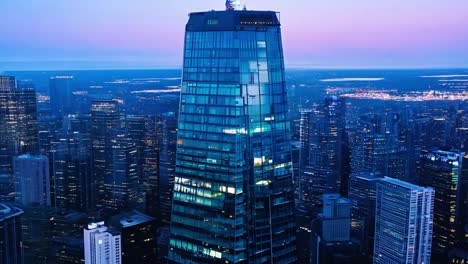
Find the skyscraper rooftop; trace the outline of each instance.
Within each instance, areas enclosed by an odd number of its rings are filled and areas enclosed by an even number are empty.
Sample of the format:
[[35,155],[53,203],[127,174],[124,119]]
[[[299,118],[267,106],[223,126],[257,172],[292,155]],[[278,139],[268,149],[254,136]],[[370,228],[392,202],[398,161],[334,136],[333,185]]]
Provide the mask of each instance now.
[[245,31],[253,31],[257,30],[257,27],[276,27],[280,26],[280,22],[277,16],[277,13],[273,11],[251,11],[243,10],[241,11],[232,12],[220,11],[214,11],[191,13],[189,21],[186,27],[186,31],[236,31],[240,30]]

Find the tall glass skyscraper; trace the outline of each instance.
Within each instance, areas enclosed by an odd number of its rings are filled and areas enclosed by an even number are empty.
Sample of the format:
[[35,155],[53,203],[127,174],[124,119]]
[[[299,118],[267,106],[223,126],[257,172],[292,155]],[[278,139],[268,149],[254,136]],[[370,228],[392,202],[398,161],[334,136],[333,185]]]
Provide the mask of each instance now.
[[60,116],[73,113],[73,101],[72,103],[73,96],[72,91],[73,93],[72,86],[73,76],[55,76],[50,78],[49,83],[49,89],[51,109],[53,115]]
[[30,153],[31,154],[37,154],[38,150],[38,137],[37,120],[36,97],[35,89],[27,87],[22,88],[18,88],[14,77],[6,76],[0,76],[0,129],[1,133],[0,140],[0,173],[5,174],[12,174],[12,157],[18,155]]
[[300,198],[309,208],[313,207],[320,208],[322,205],[322,195],[328,193],[339,193],[344,194],[348,177],[348,173],[344,170],[347,166],[343,163],[346,161],[344,149],[346,141],[345,138],[345,109],[344,101],[334,96],[325,97],[324,103],[311,110],[302,111],[301,143],[304,147],[301,154],[302,162],[300,190],[301,191]]
[[228,0],[226,11],[214,11],[191,14],[186,29],[181,100],[179,116],[175,182],[171,223],[169,258],[171,263],[296,263],[294,209],[294,188],[292,182],[290,127],[287,117],[287,102],[280,23],[275,12],[237,10],[238,4],[231,5]]
[[468,236],[468,228],[466,216],[466,210],[468,202],[468,197],[467,193],[468,185],[468,163],[468,158],[465,153],[458,150],[444,151],[436,149],[430,150],[422,150],[420,155],[419,168],[419,176],[421,185],[429,186],[435,189],[434,217],[433,256],[440,258],[440,261],[447,261],[447,255],[450,250],[466,241]]

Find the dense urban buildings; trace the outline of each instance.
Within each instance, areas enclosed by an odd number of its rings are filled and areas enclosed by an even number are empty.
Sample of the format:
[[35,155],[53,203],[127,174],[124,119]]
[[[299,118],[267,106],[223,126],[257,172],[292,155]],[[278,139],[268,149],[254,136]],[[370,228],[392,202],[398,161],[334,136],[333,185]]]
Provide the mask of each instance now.
[[374,264],[383,263],[431,263],[432,227],[434,204],[434,190],[431,188],[422,187],[395,179],[387,177],[377,183],[375,218]]
[[294,188],[292,181],[291,141],[287,110],[283,55],[279,20],[275,12],[238,10],[238,5],[228,0],[227,11],[192,13],[186,28],[183,76],[178,128],[176,172],[171,222],[171,233],[169,259],[171,263],[296,263],[296,230],[294,220]]
[[33,87],[25,87],[17,88],[15,77],[4,76],[0,76],[0,130],[2,134],[0,138],[0,173],[5,174],[12,174],[12,157],[23,154],[37,154],[38,150],[37,112],[36,103],[36,93]]
[[337,194],[323,194],[323,210],[316,219],[311,222],[310,261],[311,264],[327,263],[363,263],[363,259],[360,255],[359,243],[351,240],[351,201]]
[[341,189],[346,189],[347,179],[349,172],[345,171],[348,165],[344,164],[347,161],[345,149],[347,140],[345,132],[345,109],[344,102],[335,96],[330,96],[325,99],[323,103],[311,110],[306,110],[302,112],[301,124],[301,146],[303,146],[301,154],[301,158],[302,173],[300,181],[300,199],[311,207],[320,207],[322,202],[321,195],[329,193],[346,193]]
[[21,223],[21,216],[24,212],[18,208],[4,204],[0,204],[0,263],[7,264],[23,264],[23,245]]
[[[303,40],[320,33],[321,24],[287,11],[290,3],[277,1],[268,6],[285,5],[281,14],[270,11],[249,11],[242,1],[226,0],[226,11],[211,11],[190,14],[185,34],[179,34],[184,20],[173,11],[170,23],[156,23],[168,39],[184,38],[183,67],[175,69],[115,70],[65,70],[60,68],[76,65],[58,62],[66,46],[54,53],[57,70],[49,71],[38,64],[38,71],[7,71],[12,62],[0,63],[0,263],[69,264],[96,263],[311,263],[342,264],[399,263],[468,263],[468,69],[459,68],[429,69],[305,69],[323,63],[319,53],[299,53],[300,69],[284,67],[280,25],[281,15],[288,19],[286,59],[294,62],[294,53],[306,46],[316,48],[320,41],[326,40],[325,48],[335,49],[341,45],[353,48],[349,41],[329,43],[330,38],[317,38],[312,42]],[[10,18],[33,5],[26,5],[9,13],[10,0],[0,30],[10,29],[0,51],[9,53],[20,26],[8,24]],[[158,55],[148,59],[154,62],[172,54],[154,49],[160,43],[174,49],[181,43],[151,42],[146,33],[143,40],[125,44],[150,46]],[[119,36],[137,28],[138,34],[147,31],[137,25],[140,16],[132,27],[118,28]],[[455,29],[444,35],[444,46],[452,33],[457,36],[456,44],[465,47]],[[404,56],[408,58],[428,49],[413,49]],[[117,62],[117,50],[103,42],[114,58]],[[48,23],[47,32],[67,23]],[[86,30],[88,38],[94,29],[101,29],[99,22]],[[59,17],[51,7],[45,20]],[[34,56],[21,43],[22,56]],[[40,34],[26,34],[31,45]],[[138,14],[144,16],[156,12],[167,12],[164,8]],[[344,21],[323,13],[329,22]],[[187,10],[197,5],[189,1],[182,3]],[[297,21],[312,32],[298,31]],[[46,41],[33,46],[45,51]],[[92,9],[102,15],[99,9],[107,5],[99,5]],[[23,24],[32,16],[20,16]],[[348,58],[343,52],[337,52],[339,58]],[[425,2],[418,12],[432,4]],[[122,23],[110,23],[109,30]],[[308,5],[303,14],[311,15]],[[58,37],[53,43],[68,39]],[[77,12],[81,16],[90,12]]]

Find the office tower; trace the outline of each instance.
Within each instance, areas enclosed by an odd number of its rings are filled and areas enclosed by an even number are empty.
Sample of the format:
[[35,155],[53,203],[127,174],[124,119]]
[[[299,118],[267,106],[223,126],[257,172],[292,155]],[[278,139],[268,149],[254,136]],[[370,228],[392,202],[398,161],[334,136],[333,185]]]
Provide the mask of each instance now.
[[421,185],[433,187],[435,191],[434,212],[433,253],[434,257],[441,257],[444,259],[449,250],[457,244],[462,243],[467,233],[465,227],[467,223],[466,212],[466,206],[468,203],[467,195],[468,181],[468,157],[465,157],[465,153],[457,150],[447,151],[434,149],[430,150],[422,150],[419,163],[419,177]]
[[23,246],[25,263],[43,263],[52,256],[49,251],[51,244],[51,233],[52,229],[51,220],[54,216],[56,209],[52,207],[34,206],[24,206],[24,213],[22,216]]
[[436,147],[445,147],[449,144],[447,144],[449,138],[450,122],[450,121],[447,116],[435,116],[437,117],[433,117],[430,123],[429,136],[429,142],[426,142],[427,146]]
[[294,188],[292,178],[290,128],[287,116],[287,106],[280,24],[275,12],[265,11],[241,11],[232,6],[233,10],[192,13],[186,28],[184,59],[180,112],[179,111],[175,186],[172,212],[169,260],[173,263],[296,263],[294,209]]
[[310,227],[311,232],[310,251],[310,263],[362,263],[361,261],[358,243],[351,241],[350,233],[351,223],[351,201],[342,197],[338,194],[323,194],[323,211],[316,219],[311,222]]
[[93,208],[95,203],[91,199],[95,190],[92,175],[91,147],[90,136],[87,130],[87,121],[84,117],[70,115],[64,117],[63,127],[60,133],[58,142],[54,143],[52,147],[53,173],[55,196],[55,207],[66,210],[86,211]]
[[73,93],[72,95],[73,90],[72,88],[73,76],[55,76],[50,78],[49,83],[49,90],[51,110],[52,114],[58,116],[62,116],[74,113],[73,108]]
[[351,215],[352,227],[352,232],[353,236],[359,239],[361,245],[361,249],[364,254],[372,258],[374,241],[375,223],[375,213],[376,195],[377,183],[383,179],[383,175],[370,173],[361,173],[352,175],[349,181],[349,190],[348,197],[352,203]]
[[10,91],[15,89],[16,87],[16,81],[14,77],[6,76],[1,76],[0,74],[0,91]]
[[300,172],[300,177],[299,182],[295,183],[296,187],[296,193],[299,197],[297,202],[300,203],[303,201],[307,202],[312,201],[312,194],[303,190],[303,181],[307,180],[303,175],[305,171],[306,165],[307,167],[309,163],[310,143],[310,135],[312,122],[311,118],[314,116],[313,110],[309,109],[301,109],[300,130]]
[[12,174],[12,157],[27,153],[36,154],[38,150],[37,116],[36,109],[36,94],[34,88],[17,88],[15,78],[6,76],[0,76],[0,130],[2,134],[0,138],[0,173]]
[[432,188],[422,187],[398,180],[392,178],[386,177],[377,184],[375,232],[374,257],[374,263],[403,263],[407,264],[430,263],[431,255],[432,233],[432,227],[434,204],[434,191]]
[[[21,216],[23,213],[23,211],[15,207],[4,204],[0,204],[0,263],[5,264],[23,264],[23,244],[22,239],[21,220]],[[2,84],[0,77],[0,88]]]
[[174,185],[175,173],[176,157],[177,135],[177,119],[174,113],[171,112],[161,115],[161,138],[159,150],[160,151],[159,158],[159,178],[160,212],[160,217],[163,225],[169,225],[170,221],[172,204],[172,200]]
[[345,144],[345,110],[343,101],[334,96],[325,97],[324,103],[318,106],[311,111],[303,111],[302,116],[303,122],[301,135],[309,138],[300,138],[304,147],[301,157],[303,158],[302,164],[301,181],[302,199],[311,208],[320,208],[322,200],[322,195],[326,193],[342,193],[342,185],[347,186],[347,176],[344,170],[345,166],[342,161],[345,161],[343,149]]
[[139,183],[142,184],[145,182],[143,171],[144,160],[145,156],[145,144],[146,122],[146,116],[128,115],[126,117],[126,126],[128,133],[128,137],[135,143],[137,164],[137,174],[139,179]]
[[156,223],[155,219],[137,211],[132,211],[113,216],[110,220],[109,226],[110,225],[120,232],[121,238],[122,263],[156,263],[157,256],[156,247]]
[[457,119],[456,123],[454,140],[456,140],[456,145],[455,143],[456,148],[457,148],[466,153],[468,153],[468,111],[466,105],[464,108],[460,106],[460,110],[457,113]]
[[116,131],[110,142],[110,159],[107,165],[104,183],[104,200],[102,201],[105,208],[119,211],[122,210],[126,210],[135,209],[138,203],[138,183],[136,150],[135,145],[131,139],[127,135],[126,131]]
[[352,173],[371,172],[378,172],[386,176],[402,180],[406,180],[409,176],[406,171],[407,167],[407,152],[404,146],[399,140],[399,115],[386,112],[380,115],[374,114],[370,114],[362,116],[357,126],[359,129],[353,133],[351,151],[352,156],[351,163],[351,169]]
[[156,212],[155,208],[159,208],[159,197],[155,198],[158,194],[156,189],[158,185],[158,175],[159,135],[156,133],[159,128],[157,124],[157,116],[143,116],[127,115],[126,120],[126,126],[129,138],[135,143],[138,181],[138,204],[145,204],[145,212],[151,215],[160,217],[159,211]]
[[13,166],[15,186],[15,199],[16,203],[26,206],[32,205],[51,206],[50,187],[49,161],[46,156],[35,156],[27,154],[19,156],[13,158]]
[[110,100],[97,100],[92,102],[91,107],[91,138],[92,142],[93,178],[96,190],[95,197],[90,198],[95,201],[98,208],[103,208],[105,200],[105,182],[109,167],[112,163],[112,144],[111,140],[114,135],[114,131],[120,127],[120,112],[116,101]]
[[121,237],[119,233],[114,230],[110,229],[104,225],[104,222],[90,223],[88,227],[84,229],[84,240],[85,264],[122,264],[122,258]]
[[143,175],[146,186],[146,205],[145,212],[149,215],[155,217],[159,225],[159,218],[160,214],[159,209],[160,202],[159,201],[159,176],[158,178],[159,170],[159,152],[161,136],[160,133],[159,117],[155,116],[148,116],[145,125],[145,145],[144,154]]
[[301,157],[300,141],[294,141],[291,146],[292,159],[293,171],[293,182],[295,189],[295,197],[296,203],[297,203],[300,197],[300,192],[301,188],[300,181],[300,168],[301,164],[300,155]]
[[95,217],[93,215],[89,214],[74,212],[60,212],[53,215],[48,223],[48,224],[54,228],[50,228],[50,239],[46,238],[42,238],[42,242],[47,241],[49,249],[46,251],[51,255],[50,259],[52,263],[61,264],[84,263],[84,252],[83,229],[88,226],[89,220],[87,220]]

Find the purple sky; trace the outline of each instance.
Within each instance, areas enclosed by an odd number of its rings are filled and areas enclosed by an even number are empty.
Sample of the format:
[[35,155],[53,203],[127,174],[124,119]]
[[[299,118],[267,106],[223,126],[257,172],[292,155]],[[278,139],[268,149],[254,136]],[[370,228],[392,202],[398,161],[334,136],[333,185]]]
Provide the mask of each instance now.
[[[78,1],[60,0],[0,0],[0,70],[19,69],[129,68],[179,67],[182,59],[184,27],[189,12],[224,8],[224,0],[82,0]],[[247,4],[248,9],[274,10],[281,12],[281,18],[287,67],[339,68],[348,67],[468,67],[468,0],[355,0],[351,1],[335,0],[316,1],[312,0],[250,0]]]

